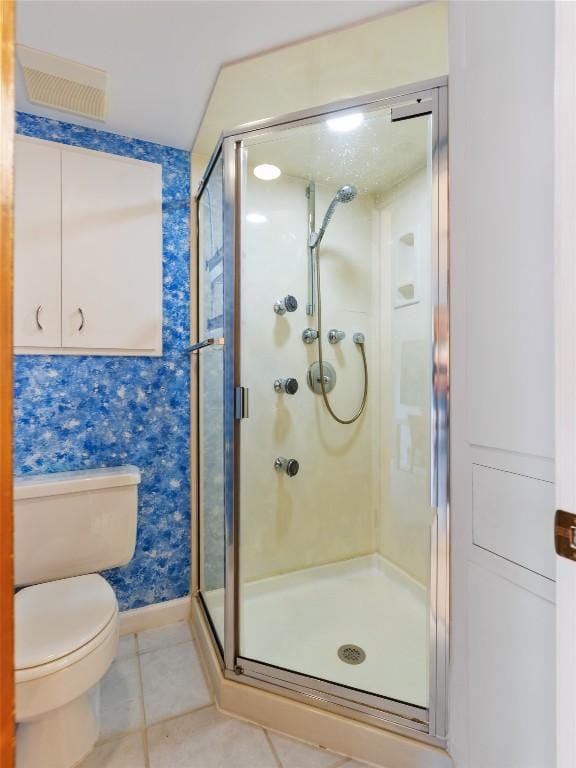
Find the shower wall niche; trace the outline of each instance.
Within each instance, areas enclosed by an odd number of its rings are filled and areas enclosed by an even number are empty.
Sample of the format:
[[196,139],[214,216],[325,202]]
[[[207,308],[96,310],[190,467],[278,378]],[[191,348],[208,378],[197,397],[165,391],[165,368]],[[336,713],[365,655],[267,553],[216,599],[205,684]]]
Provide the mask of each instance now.
[[[242,682],[313,698],[320,705],[340,707],[345,714],[441,743],[445,734],[445,669],[447,649],[447,367],[447,288],[446,251],[439,227],[446,196],[441,144],[446,88],[437,84],[413,92],[344,105],[235,132],[224,138],[199,194],[200,326],[202,335],[226,337],[223,349],[212,344],[200,353],[200,601],[220,646],[224,668]],[[323,357],[326,397],[311,390],[307,375]],[[213,310],[215,284],[224,297],[222,318]],[[364,354],[367,373],[366,403],[354,423],[343,423],[359,410],[365,390]],[[274,383],[289,378],[298,382],[291,395]],[[287,311],[274,311],[285,296],[296,297]],[[214,465],[215,446],[220,438],[222,451]],[[221,202],[212,200],[221,184]]]

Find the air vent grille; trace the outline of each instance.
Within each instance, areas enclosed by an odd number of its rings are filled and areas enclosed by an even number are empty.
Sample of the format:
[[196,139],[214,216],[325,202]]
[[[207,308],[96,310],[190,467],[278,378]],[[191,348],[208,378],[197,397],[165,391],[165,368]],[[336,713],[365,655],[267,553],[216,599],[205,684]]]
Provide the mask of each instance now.
[[36,70],[25,67],[23,69],[27,87],[28,97],[31,102],[51,107],[55,109],[71,112],[101,120],[105,119],[105,92],[100,89],[82,84],[68,79],[52,75]]
[[22,46],[18,46],[18,57],[22,66],[28,99],[33,103],[99,120],[106,120],[106,93],[107,75],[105,71],[90,67],[40,51]]

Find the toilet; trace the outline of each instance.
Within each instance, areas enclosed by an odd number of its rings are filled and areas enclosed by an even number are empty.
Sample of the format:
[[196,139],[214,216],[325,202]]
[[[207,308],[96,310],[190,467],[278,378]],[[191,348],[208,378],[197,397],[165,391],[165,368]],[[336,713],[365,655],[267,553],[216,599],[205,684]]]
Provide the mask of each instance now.
[[71,768],[81,762],[92,749],[99,735],[98,684],[116,655],[119,630],[118,604],[113,589],[97,572],[129,563],[134,553],[136,540],[139,470],[131,466],[20,477],[14,480],[15,582],[20,589],[15,596],[16,768]]

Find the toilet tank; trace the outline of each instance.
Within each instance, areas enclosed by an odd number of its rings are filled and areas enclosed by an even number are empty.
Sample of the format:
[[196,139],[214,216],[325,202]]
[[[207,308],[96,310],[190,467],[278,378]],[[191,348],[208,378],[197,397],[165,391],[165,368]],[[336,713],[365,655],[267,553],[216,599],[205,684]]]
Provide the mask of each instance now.
[[138,486],[141,474],[136,466],[126,466],[18,477],[14,484],[15,566],[15,584],[21,586],[95,572],[129,563],[134,553],[136,539]]

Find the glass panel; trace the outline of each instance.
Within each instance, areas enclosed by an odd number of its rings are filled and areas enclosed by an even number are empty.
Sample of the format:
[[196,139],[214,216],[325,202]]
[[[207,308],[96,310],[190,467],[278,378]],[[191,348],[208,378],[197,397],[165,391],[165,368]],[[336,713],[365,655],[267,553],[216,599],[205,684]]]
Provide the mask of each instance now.
[[[241,289],[241,383],[250,389],[250,418],[241,422],[240,467],[240,654],[248,658],[423,707],[428,707],[431,528],[435,512],[430,506],[430,445],[432,358],[432,193],[431,116],[423,116],[392,124],[389,109],[378,109],[271,132],[245,140],[243,157]],[[324,395],[318,362],[323,359]],[[309,222],[315,218],[310,241]]]
[[[200,590],[221,644],[223,645],[225,566],[223,429],[223,347],[218,344],[202,349],[198,357],[199,413],[199,493],[200,519]],[[198,214],[199,261],[198,277],[199,281],[198,339],[212,338],[223,337],[223,180],[223,164],[220,156],[199,199]]]

